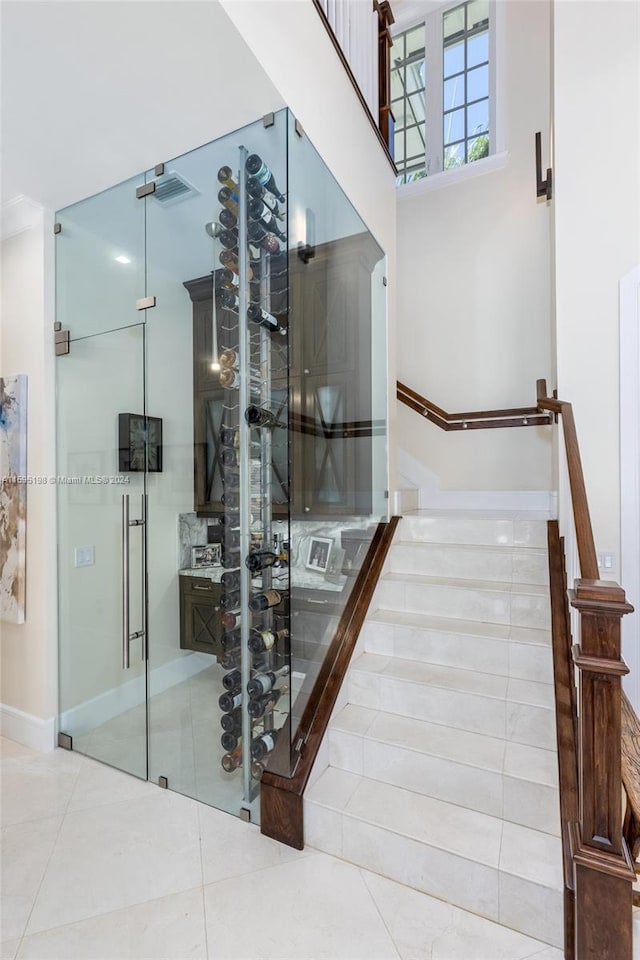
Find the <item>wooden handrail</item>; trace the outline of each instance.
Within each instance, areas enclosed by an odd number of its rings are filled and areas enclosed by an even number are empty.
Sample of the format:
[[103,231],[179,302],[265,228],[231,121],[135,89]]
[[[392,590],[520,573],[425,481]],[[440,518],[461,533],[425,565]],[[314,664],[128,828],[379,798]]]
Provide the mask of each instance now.
[[[599,580],[596,554],[572,404],[548,396],[545,380],[537,381],[538,410],[562,416],[573,513],[581,574],[568,592],[564,571],[564,553],[555,521],[549,524],[549,553],[557,733],[560,781],[560,803],[565,873],[565,960],[632,960],[632,884],[636,876],[623,832],[621,798],[622,768],[622,677],[629,671],[621,655],[621,618],[634,609],[626,602],[624,590],[615,582]],[[567,598],[580,615],[580,642],[572,644]],[[574,673],[579,677],[579,696],[575,698]]]
[[[349,665],[363,623],[400,518],[395,516],[387,523],[379,524],[332,639],[293,738],[280,736],[274,751],[289,750],[289,745],[303,741],[299,760],[292,776],[281,775],[267,768],[261,778],[260,800],[262,833],[297,849],[302,849],[304,844],[303,803],[304,791]],[[284,763],[288,767],[288,755]]]
[[571,403],[547,396],[547,386],[544,378],[536,382],[538,409],[562,416],[563,429],[577,543],[581,574],[584,579],[599,580],[599,572],[582,466],[573,411]]
[[397,381],[397,399],[445,431],[472,429],[481,429],[536,426],[549,424],[552,420],[548,414],[541,414],[537,407],[524,407],[456,413],[449,413],[404,384]]

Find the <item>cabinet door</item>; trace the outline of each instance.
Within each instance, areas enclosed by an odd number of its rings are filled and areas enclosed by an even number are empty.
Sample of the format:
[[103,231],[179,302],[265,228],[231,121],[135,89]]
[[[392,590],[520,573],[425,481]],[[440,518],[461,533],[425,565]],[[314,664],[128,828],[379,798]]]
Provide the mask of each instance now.
[[198,580],[185,585],[185,581],[195,579],[182,577],[180,602],[181,612],[181,626],[180,647],[185,649],[217,655],[222,654],[221,639],[223,630],[220,620],[220,597],[221,589],[219,585],[204,581],[200,584]]
[[357,483],[361,481],[357,460],[366,455],[364,447],[370,448],[370,438],[363,443],[362,439],[355,440],[349,427],[353,424],[355,404],[355,389],[353,378],[343,374],[324,375],[305,377],[303,401],[305,429],[303,448],[303,497],[305,514],[320,515],[359,513]]
[[305,276],[302,295],[303,309],[303,332],[302,363],[304,375],[353,371],[358,368],[357,341],[361,320],[361,300],[358,274],[350,269],[348,264],[325,257],[317,262],[311,261],[309,265],[310,270]]
[[195,511],[200,516],[215,516],[221,514],[224,509],[221,499],[223,491],[220,437],[220,432],[224,411],[224,390],[218,386],[216,390],[196,392],[194,399],[194,473]]

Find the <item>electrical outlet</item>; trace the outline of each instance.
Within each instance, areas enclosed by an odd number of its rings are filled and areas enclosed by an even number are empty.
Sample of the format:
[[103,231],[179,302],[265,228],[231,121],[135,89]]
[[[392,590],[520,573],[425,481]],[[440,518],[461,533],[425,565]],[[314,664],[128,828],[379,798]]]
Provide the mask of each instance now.
[[601,574],[608,575],[614,574],[616,570],[615,557],[615,553],[605,552],[597,552],[597,558],[598,568]]
[[94,546],[88,546],[84,547],[76,547],[74,550],[74,567],[84,567],[94,565],[95,561],[95,550]]

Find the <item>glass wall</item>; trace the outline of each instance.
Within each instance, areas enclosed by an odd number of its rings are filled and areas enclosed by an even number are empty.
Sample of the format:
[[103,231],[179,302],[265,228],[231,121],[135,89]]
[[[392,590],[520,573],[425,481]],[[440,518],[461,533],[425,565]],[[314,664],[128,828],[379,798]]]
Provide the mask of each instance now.
[[258,818],[259,779],[265,767],[290,776],[308,720],[310,692],[376,527],[386,516],[386,305],[383,254],[289,111],[282,111],[58,213],[57,320],[70,331],[70,353],[57,360],[59,472],[105,478],[99,486],[82,481],[59,490],[61,730],[73,737],[74,748],[220,808]]

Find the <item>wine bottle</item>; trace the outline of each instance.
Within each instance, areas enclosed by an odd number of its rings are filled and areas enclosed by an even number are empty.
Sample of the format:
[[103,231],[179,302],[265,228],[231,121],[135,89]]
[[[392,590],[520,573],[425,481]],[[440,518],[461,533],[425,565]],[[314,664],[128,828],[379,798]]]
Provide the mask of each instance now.
[[238,184],[234,181],[232,169],[229,166],[225,165],[218,170],[217,176],[218,180],[222,185],[227,187],[237,195],[239,192]]
[[243,698],[242,692],[238,690],[239,691],[231,691],[223,693],[220,697],[218,702],[221,710],[226,713],[229,713],[234,710],[242,704]]
[[238,642],[232,650],[225,652],[218,657],[218,662],[223,670],[228,670],[233,669],[239,666],[241,662],[241,652],[239,648],[239,637]]
[[257,654],[271,650],[277,643],[285,640],[289,635],[288,629],[282,629],[275,632],[268,630],[261,630],[253,629],[249,637],[248,646],[252,653]]
[[254,573],[272,566],[279,564],[281,557],[270,551],[261,551],[249,554],[245,559],[245,564],[248,569]]
[[239,528],[226,527],[225,530],[224,545],[225,549],[239,549],[240,545],[240,533]]
[[273,749],[277,740],[280,730],[275,730],[266,731],[261,735],[253,739],[251,743],[251,755],[254,760],[259,761],[269,754]]
[[239,432],[236,428],[223,426],[220,430],[220,442],[222,446],[231,447],[236,447],[238,444],[238,436]]
[[234,255],[234,259],[237,254],[238,240],[238,236],[237,231],[231,230],[225,230],[220,233],[219,238],[220,242],[225,249],[232,252],[237,251]]
[[[264,249],[268,254],[275,254],[281,252],[280,243],[277,236],[273,232],[265,230],[263,226],[258,223],[252,222],[248,224],[247,231],[250,243],[255,247]],[[223,242],[221,234],[221,242]]]
[[238,745],[241,735],[241,731],[226,731],[221,735],[220,742],[222,747],[227,751],[233,751]]
[[239,490],[240,483],[238,471],[228,470],[223,473],[221,480],[226,490],[232,490],[236,491]]
[[251,774],[252,778],[256,780],[260,780],[264,771],[264,764],[258,761],[253,760],[251,766]]
[[226,691],[230,691],[237,688],[241,682],[241,673],[239,669],[234,669],[222,677],[222,683]]
[[273,332],[278,331],[285,334],[285,330],[280,325],[277,319],[271,314],[265,311],[257,304],[254,303],[249,305],[247,312],[247,316],[249,320],[258,324],[266,327]]
[[279,191],[272,173],[268,166],[264,163],[260,156],[256,154],[251,154],[247,159],[245,163],[245,168],[250,177],[254,177],[269,191],[275,196],[278,201],[284,202],[285,198],[283,194]]
[[262,611],[278,605],[283,599],[286,593],[276,590],[268,590],[251,596],[249,600],[249,608],[253,611]]
[[227,207],[223,207],[218,214],[218,218],[221,225],[227,230],[237,230],[238,219]]
[[247,692],[251,698],[255,698],[260,697],[270,692],[279,678],[289,674],[289,666],[286,665],[275,671],[271,671],[261,674],[257,674],[247,683]]
[[242,766],[242,748],[240,744],[233,752],[225,753],[221,759],[221,765],[226,772],[232,772]]
[[[276,219],[283,220],[285,216],[279,212],[279,208],[277,203],[268,193],[249,200],[248,206],[249,214],[252,219],[259,220],[265,219],[269,222]],[[272,201],[272,205],[268,202],[267,198]],[[263,190],[265,188],[259,187]]]
[[224,731],[232,731],[241,729],[242,725],[242,708],[239,706],[230,712],[224,713],[220,716],[220,725]]
[[251,426],[256,428],[280,426],[274,414],[265,408],[255,405],[249,405],[245,412],[245,420]]
[[[242,379],[237,370],[221,370],[220,375],[220,385],[227,390],[239,390]],[[260,393],[260,377],[254,374],[251,378],[249,385],[249,392],[256,396]],[[230,459],[229,463],[232,467],[235,463]]]
[[223,593],[220,598],[220,607],[224,610],[228,610],[237,609],[240,604],[240,590],[234,590],[232,591]]
[[226,510],[237,510],[239,507],[239,496],[237,491],[232,490],[226,491],[221,494],[221,502],[225,507]]
[[[286,235],[277,224],[275,216],[264,205],[262,201],[254,200],[249,203],[249,215],[254,223],[260,224],[266,232],[273,232],[281,241],[286,241]],[[230,225],[235,227],[235,224]]]
[[234,630],[241,620],[241,612],[239,608],[234,610],[228,610],[221,614],[220,620],[223,627],[228,631]]
[[[237,255],[233,253],[231,249],[225,249],[220,252],[219,257],[220,263],[225,267],[231,270],[234,274],[239,275],[240,271],[238,262]],[[248,269],[248,279],[252,281],[254,274],[250,266]]]
[[272,689],[266,696],[248,700],[247,711],[252,719],[257,719],[263,716],[266,711],[274,706],[278,701],[287,688]]
[[254,199],[261,200],[271,211],[274,215],[283,220],[285,216],[281,210],[277,200],[260,182],[256,177],[249,177],[246,182],[247,193]]
[[285,220],[285,215],[274,195],[269,192],[260,182],[256,177],[248,177],[246,183],[247,189],[247,193],[252,199],[261,200],[270,211],[281,220]]
[[239,547],[226,547],[224,544],[221,553],[221,565],[225,568],[238,568],[241,562],[240,551]]
[[229,571],[224,572],[221,577],[221,584],[224,590],[229,591],[239,589],[241,580],[240,571]]
[[231,630],[223,633],[221,642],[223,651],[228,652],[234,651],[235,649],[239,647],[241,637],[239,630]]
[[238,195],[232,191],[229,187],[223,186],[218,193],[218,201],[236,217],[239,217]]
[[219,361],[221,366],[226,369],[239,369],[239,353],[232,349],[226,349],[219,354]]

